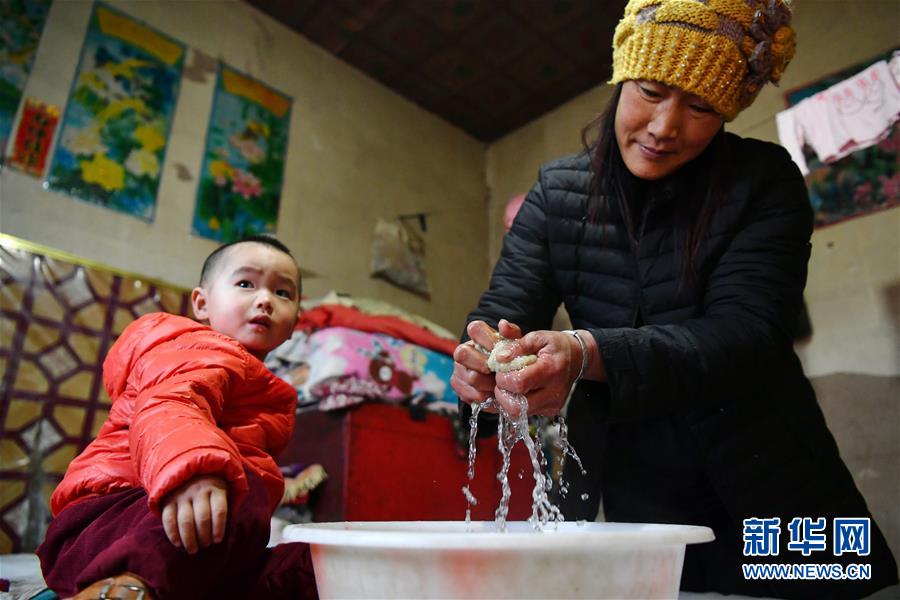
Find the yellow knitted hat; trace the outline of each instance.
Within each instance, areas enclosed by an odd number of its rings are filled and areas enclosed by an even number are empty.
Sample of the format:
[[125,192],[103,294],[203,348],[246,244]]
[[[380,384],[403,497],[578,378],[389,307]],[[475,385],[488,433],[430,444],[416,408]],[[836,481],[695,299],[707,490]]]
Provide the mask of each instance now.
[[632,79],[647,79],[674,86],[703,98],[722,116],[729,121],[751,104],[765,83],[779,80],[795,51],[795,34],[789,25],[791,14],[785,0],[629,0],[624,16],[616,28],[613,41],[613,74],[610,84]]

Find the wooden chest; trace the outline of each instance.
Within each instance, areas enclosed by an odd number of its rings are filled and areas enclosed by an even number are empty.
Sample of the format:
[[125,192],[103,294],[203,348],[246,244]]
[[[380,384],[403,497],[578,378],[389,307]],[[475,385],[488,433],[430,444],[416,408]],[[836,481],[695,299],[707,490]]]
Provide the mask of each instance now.
[[[320,463],[328,473],[328,479],[313,492],[310,503],[314,521],[461,520],[465,519],[466,501],[460,488],[467,483],[467,452],[456,441],[451,421],[447,417],[428,413],[415,420],[405,408],[389,404],[366,403],[345,411],[329,412],[310,412],[299,415],[293,440],[280,458],[279,463]],[[479,503],[472,510],[472,520],[492,520],[500,498],[500,485],[496,477],[502,462],[495,436],[479,440],[474,482],[469,486]],[[514,449],[509,475],[512,493],[508,520],[521,520],[530,517],[533,481],[531,464],[525,447],[519,443]]]

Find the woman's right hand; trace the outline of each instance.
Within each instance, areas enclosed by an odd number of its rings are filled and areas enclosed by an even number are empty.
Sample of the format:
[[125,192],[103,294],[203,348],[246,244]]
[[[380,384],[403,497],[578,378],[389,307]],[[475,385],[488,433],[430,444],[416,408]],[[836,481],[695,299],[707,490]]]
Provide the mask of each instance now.
[[470,322],[466,329],[471,341],[459,345],[453,353],[454,367],[450,382],[460,399],[468,404],[481,403],[494,396],[495,380],[494,373],[487,367],[487,355],[474,346],[475,342],[489,352],[493,349],[494,345],[500,338],[517,339],[522,336],[520,328],[502,318],[498,324],[499,332],[480,320]]

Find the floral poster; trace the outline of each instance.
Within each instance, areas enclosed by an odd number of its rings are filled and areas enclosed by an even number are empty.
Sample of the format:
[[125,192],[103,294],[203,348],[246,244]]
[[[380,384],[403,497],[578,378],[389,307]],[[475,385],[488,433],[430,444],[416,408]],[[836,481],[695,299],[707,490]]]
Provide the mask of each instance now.
[[96,4],[90,22],[60,132],[48,179],[49,187],[81,199],[149,221],[154,217],[158,185],[181,76],[185,47],[178,42],[103,4]]
[[225,243],[251,235],[273,233],[276,228],[281,192],[290,118],[291,99],[260,82],[222,65],[218,75],[193,219],[193,233]]
[[0,163],[2,163],[14,120],[52,0],[0,0]]

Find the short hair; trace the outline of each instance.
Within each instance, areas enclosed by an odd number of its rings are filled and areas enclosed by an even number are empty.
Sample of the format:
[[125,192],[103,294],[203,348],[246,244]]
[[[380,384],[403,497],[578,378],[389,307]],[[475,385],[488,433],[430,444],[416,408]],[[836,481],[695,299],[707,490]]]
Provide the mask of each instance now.
[[215,269],[227,249],[238,244],[251,242],[261,244],[275,249],[289,256],[297,267],[298,273],[298,294],[299,296],[301,283],[299,275],[299,267],[289,248],[275,237],[266,235],[255,235],[242,238],[222,245],[215,249],[205,260],[202,267],[200,277],[200,286],[204,285],[210,275]]

